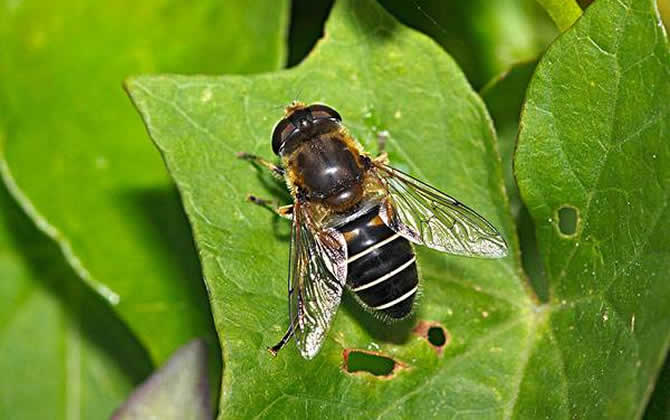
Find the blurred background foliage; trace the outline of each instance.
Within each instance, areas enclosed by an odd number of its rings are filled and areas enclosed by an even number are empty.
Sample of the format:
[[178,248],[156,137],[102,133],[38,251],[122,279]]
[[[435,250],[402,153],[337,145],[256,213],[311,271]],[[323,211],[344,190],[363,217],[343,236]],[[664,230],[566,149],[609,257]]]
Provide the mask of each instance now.
[[[481,88],[493,77],[506,70],[514,63],[535,59],[558,34],[558,30],[547,14],[536,0],[504,0],[493,2],[482,0],[467,2],[428,0],[380,0],[381,4],[401,22],[432,37],[455,59],[475,89]],[[322,33],[324,22],[332,5],[332,0],[311,1],[307,0],[294,0],[292,7],[292,15],[289,36],[289,66],[295,65],[304,58]]]
[[[192,335],[208,335],[212,389],[217,391],[221,370],[220,355],[187,222],[159,158],[145,134],[140,121],[120,87],[125,76],[139,72],[234,73],[258,73],[293,66],[302,61],[323,34],[323,26],[333,0],[297,0],[267,9],[264,2],[229,1],[224,5],[164,0],[147,1],[141,8],[129,1],[110,9],[74,1],[33,1],[9,0],[0,5],[0,149],[8,162],[1,162],[6,185],[0,186],[0,370],[5,376],[0,388],[0,418],[104,418],[110,414],[146,376]],[[532,223],[518,196],[511,169],[520,106],[537,59],[560,31],[536,0],[463,1],[449,0],[379,0],[382,5],[400,21],[434,38],[457,61],[475,90],[481,91],[497,127],[506,173],[506,182],[524,251],[524,264],[541,297],[546,287],[534,242]],[[133,319],[148,316],[140,311],[133,316],[118,310],[100,288],[114,283],[125,272],[128,294],[146,288],[147,278],[159,285],[169,277],[176,279],[168,295],[191,296],[182,310],[195,312],[181,333],[152,348],[146,333],[173,328],[160,317],[138,329]],[[111,156],[123,149],[122,159],[143,155],[134,165],[123,166],[110,176],[128,180],[97,178],[96,171],[76,169],[90,164],[106,166],[110,162],[94,159],[101,149]],[[669,418],[670,369],[666,365],[646,418]],[[108,252],[124,241],[137,241],[140,245],[124,248],[130,254],[143,247],[168,246],[152,263],[152,251],[131,264],[124,260],[110,261]],[[109,212],[137,236],[119,237],[125,227],[99,234],[92,229],[109,224],[105,218],[94,214],[102,206],[112,206]],[[104,269],[93,268],[94,280],[83,263],[66,252],[85,248]],[[110,183],[126,198],[147,187],[150,191],[132,206],[107,196]],[[164,232],[150,234],[144,227],[154,215]],[[670,0],[659,0],[659,11],[670,22]],[[32,56],[24,51],[46,44],[53,48],[44,54]],[[10,167],[25,177],[16,185],[9,171]],[[49,224],[54,220],[62,224],[66,239]],[[29,193],[44,196],[23,197],[20,188],[26,186]],[[33,201],[46,210],[44,219],[33,206]],[[21,166],[19,157],[38,163]],[[579,0],[580,7],[587,7],[590,0]],[[16,139],[21,138],[21,147],[15,150]],[[159,266],[169,260],[163,274]],[[196,281],[179,281],[182,275]],[[505,83],[487,84],[494,79]]]

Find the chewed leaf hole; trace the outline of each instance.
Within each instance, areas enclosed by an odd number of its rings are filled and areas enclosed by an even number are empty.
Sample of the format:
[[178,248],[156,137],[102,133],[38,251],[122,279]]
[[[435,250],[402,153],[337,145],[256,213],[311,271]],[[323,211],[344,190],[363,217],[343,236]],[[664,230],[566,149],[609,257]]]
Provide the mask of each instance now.
[[566,236],[574,236],[577,231],[579,219],[578,210],[574,207],[565,205],[558,210],[558,226],[561,233]]
[[395,372],[400,368],[407,367],[402,363],[397,361],[389,357],[376,352],[353,349],[345,349],[343,354],[344,358],[343,370],[349,373],[358,373],[365,372],[380,377],[388,379],[392,377]]
[[444,345],[446,341],[445,333],[443,328],[435,326],[429,328],[427,336],[428,336],[428,340],[433,346],[440,347]]
[[449,332],[438,322],[428,321],[420,321],[414,329],[413,332],[427,341],[431,345],[438,355],[442,355],[445,347],[449,344],[450,338]]

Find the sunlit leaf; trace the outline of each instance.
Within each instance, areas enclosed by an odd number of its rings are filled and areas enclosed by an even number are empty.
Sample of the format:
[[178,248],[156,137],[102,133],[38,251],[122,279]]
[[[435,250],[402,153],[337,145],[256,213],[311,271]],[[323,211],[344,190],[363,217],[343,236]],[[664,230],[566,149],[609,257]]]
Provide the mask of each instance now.
[[[522,405],[522,412],[540,414],[534,406],[551,404],[557,389],[563,389],[563,408],[570,417],[592,418],[600,416],[630,418],[641,414],[670,342],[670,256],[668,198],[670,183],[670,146],[668,140],[670,109],[670,57],[667,38],[652,0],[600,1],[591,4],[582,18],[553,45],[543,57],[530,84],[522,117],[515,167],[521,195],[534,220],[550,292],[551,312],[538,350],[531,355],[523,390],[532,390],[535,401]],[[561,231],[562,208],[576,212],[576,232],[571,235]],[[552,357],[558,362],[555,383],[530,379],[548,371]]]
[[[595,278],[613,280],[612,296],[580,287],[595,276],[588,272],[556,273],[554,254],[544,254],[553,281],[550,302],[538,305],[524,284],[513,225],[503,187],[503,174],[490,122],[480,99],[472,92],[459,69],[435,43],[399,24],[373,1],[340,0],[333,9],[323,40],[303,64],[290,71],[251,77],[194,77],[170,75],[132,78],[127,86],[181,193],[199,247],[225,361],[221,417],[317,417],[390,417],[437,416],[562,418],[627,417],[640,413],[668,342],[667,303],[670,286],[664,284],[669,250],[655,241],[654,253],[639,252],[641,266],[621,266],[627,275],[620,278],[602,268],[615,266],[610,252],[587,246],[589,269],[599,270]],[[511,256],[502,260],[465,259],[418,249],[424,288],[415,319],[389,327],[376,321],[348,297],[342,305],[325,346],[315,360],[305,362],[291,345],[273,360],[264,352],[287,328],[285,281],[288,247],[286,222],[244,201],[247,193],[287,200],[281,185],[234,155],[241,150],[271,156],[269,135],[285,104],[296,97],[306,102],[324,102],[339,110],[352,134],[373,152],[378,132],[386,130],[391,162],[473,206],[501,229],[511,245]],[[658,75],[659,68],[667,73],[667,44],[650,1],[632,1],[637,13],[621,14],[621,2],[602,0],[559,40],[540,63],[531,88],[557,68],[556,64],[594,46],[591,40],[626,32],[627,28],[653,37],[636,36],[639,74]],[[569,182],[555,158],[529,159],[528,150],[537,153],[545,143],[529,147],[536,137],[526,130],[517,160],[525,167],[516,174],[535,220],[542,249],[563,239],[552,224],[539,224],[553,215],[551,196],[534,196],[527,190]],[[550,115],[573,117],[570,127],[576,132],[590,128],[584,121],[614,121],[606,102],[590,101],[590,114],[561,111],[560,105],[590,100],[581,84],[590,73],[575,70],[585,67],[598,74],[603,54],[579,55],[579,61],[559,74],[566,78],[530,92],[540,98],[573,82],[579,98],[546,104]],[[352,348],[394,359],[392,374],[376,375],[342,368]],[[654,78],[655,88],[627,98],[626,105],[637,111],[667,95],[667,82]],[[442,353],[412,327],[429,322],[444,326],[448,339]],[[593,157],[598,149],[597,136],[586,137],[571,151],[575,166]],[[527,109],[521,124],[528,130],[540,130],[542,143],[556,140],[545,120],[535,118]],[[602,248],[607,244],[594,223],[605,226],[609,219],[594,215],[591,224],[579,224],[579,236],[590,231]],[[648,201],[644,207],[629,207],[628,216],[662,208],[663,202]],[[648,70],[644,58],[652,43],[658,58]],[[656,149],[656,159],[668,158],[668,147]],[[617,312],[634,308],[637,318],[632,320]],[[643,270],[650,276],[635,280],[636,270]],[[635,180],[638,187],[648,187],[648,178]],[[653,278],[648,259],[659,265]],[[620,263],[630,262],[631,254],[618,256]],[[635,236],[620,249],[636,246]],[[661,144],[658,131],[648,140]],[[667,234],[668,223],[654,225]],[[633,127],[641,121],[623,119]],[[656,102],[662,116],[668,110]]]

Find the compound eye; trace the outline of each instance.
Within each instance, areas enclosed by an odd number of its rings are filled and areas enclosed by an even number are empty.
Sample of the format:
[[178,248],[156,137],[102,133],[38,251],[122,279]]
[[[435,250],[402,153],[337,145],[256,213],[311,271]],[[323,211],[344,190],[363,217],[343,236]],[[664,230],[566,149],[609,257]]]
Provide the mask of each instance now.
[[325,105],[316,104],[308,107],[309,112],[312,114],[313,119],[319,119],[323,118],[334,119],[341,123],[342,119],[339,113],[333,109]]
[[272,144],[273,152],[277,155],[279,155],[279,152],[286,139],[296,130],[296,126],[288,119],[282,119],[276,126],[273,132],[272,139]]

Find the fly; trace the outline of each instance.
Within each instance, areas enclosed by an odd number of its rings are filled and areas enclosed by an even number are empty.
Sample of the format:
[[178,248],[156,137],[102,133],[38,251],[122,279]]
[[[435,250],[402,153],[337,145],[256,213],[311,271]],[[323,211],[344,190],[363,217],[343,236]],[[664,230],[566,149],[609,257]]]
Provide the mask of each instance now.
[[[389,165],[385,152],[374,158],[365,152],[344,127],[339,112],[323,104],[306,105],[294,102],[274,128],[272,139],[273,152],[281,158],[280,167],[255,155],[240,153],[240,157],[258,163],[285,180],[294,200],[294,204],[274,209],[282,216],[292,220],[289,274],[289,327],[282,339],[268,350],[274,355],[294,336],[302,357],[312,359],[320,350],[341,300],[344,289],[348,289],[362,306],[379,318],[390,321],[403,319],[411,314],[419,283],[413,243],[451,254],[493,258],[505,257],[507,246],[502,236],[491,224],[476,212],[450,196]],[[250,196],[250,201],[267,206],[267,201]]]

